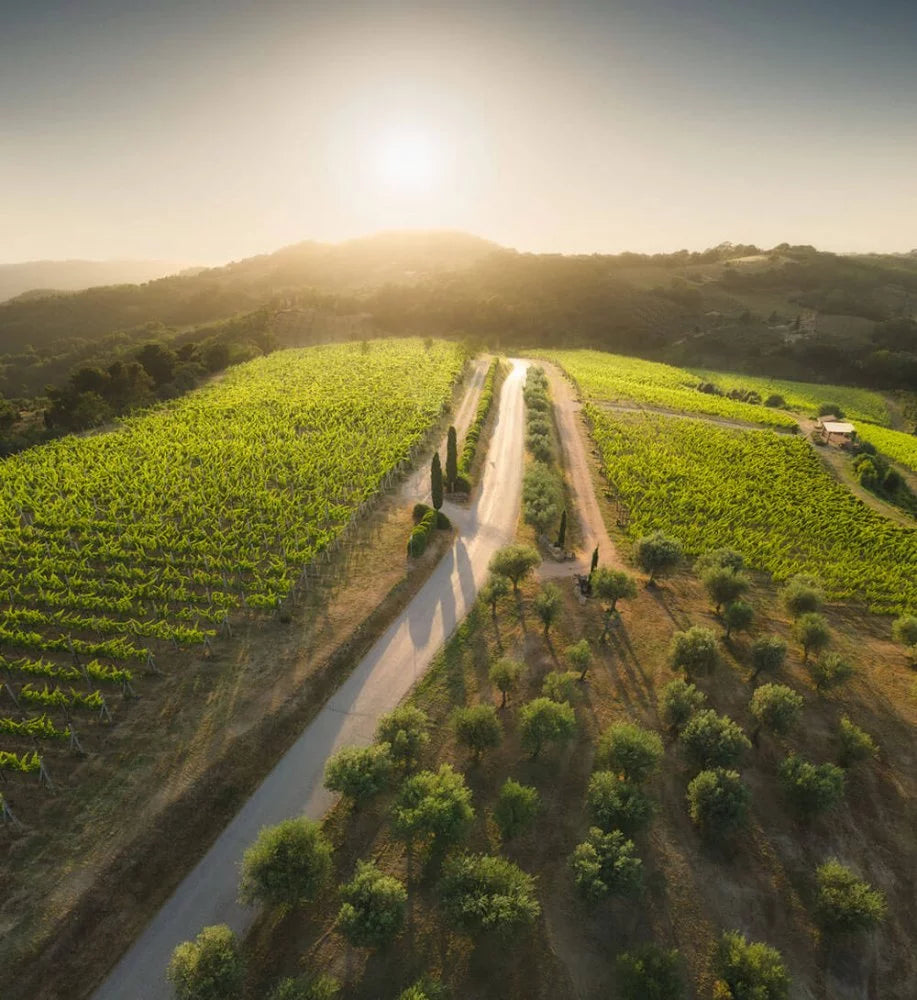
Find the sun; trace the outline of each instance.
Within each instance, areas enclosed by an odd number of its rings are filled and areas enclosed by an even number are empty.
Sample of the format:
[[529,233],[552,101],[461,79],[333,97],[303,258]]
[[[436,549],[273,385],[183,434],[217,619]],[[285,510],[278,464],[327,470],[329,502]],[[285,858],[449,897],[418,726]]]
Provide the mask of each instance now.
[[418,132],[400,132],[385,136],[378,147],[376,165],[380,181],[391,191],[406,194],[427,192],[435,185],[440,158],[437,144],[431,136]]

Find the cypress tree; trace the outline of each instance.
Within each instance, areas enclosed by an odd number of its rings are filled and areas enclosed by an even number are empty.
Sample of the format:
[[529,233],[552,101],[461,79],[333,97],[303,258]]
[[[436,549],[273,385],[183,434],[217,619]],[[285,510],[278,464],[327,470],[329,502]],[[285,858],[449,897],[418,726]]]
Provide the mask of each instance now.
[[599,558],[599,550],[597,545],[592,555],[590,573],[590,577],[595,571],[598,566]]
[[443,501],[443,478],[440,458],[437,451],[433,457],[431,465],[431,482],[432,504],[434,509],[438,510],[442,507]]
[[557,540],[557,547],[563,548],[565,542],[565,538],[567,523],[567,514],[566,509],[563,509]]
[[457,439],[455,426],[450,426],[448,430],[447,443],[447,451],[445,473],[445,477],[449,492],[454,492],[455,487],[455,483],[458,473]]

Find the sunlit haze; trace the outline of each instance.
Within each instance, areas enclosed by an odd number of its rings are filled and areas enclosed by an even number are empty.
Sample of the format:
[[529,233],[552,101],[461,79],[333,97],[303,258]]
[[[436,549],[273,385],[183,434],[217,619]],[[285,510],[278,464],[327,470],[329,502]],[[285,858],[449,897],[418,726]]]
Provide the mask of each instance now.
[[216,263],[307,239],[336,241],[387,228],[462,229],[526,251],[694,250],[730,240],[769,246],[785,240],[839,250],[906,250],[917,245],[917,5],[905,1],[613,0],[591,3],[313,3],[288,0],[157,0],[0,0],[0,262],[42,258],[176,258]]

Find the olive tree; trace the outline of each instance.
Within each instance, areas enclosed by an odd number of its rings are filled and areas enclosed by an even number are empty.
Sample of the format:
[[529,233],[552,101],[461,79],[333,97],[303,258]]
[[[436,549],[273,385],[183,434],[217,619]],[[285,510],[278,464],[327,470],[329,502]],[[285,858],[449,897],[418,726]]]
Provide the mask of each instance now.
[[588,641],[584,638],[569,646],[564,651],[565,658],[572,668],[579,673],[579,680],[584,681],[592,661],[592,653]]
[[674,949],[663,949],[651,943],[619,954],[616,959],[617,993],[618,1000],[681,1000],[685,995],[685,984],[679,952]]
[[407,892],[403,883],[396,878],[381,871],[374,863],[358,861],[353,879],[341,887],[342,904],[337,917],[337,926],[346,939],[355,947],[378,948],[389,944],[403,928],[406,912]]
[[345,747],[328,759],[325,769],[324,784],[327,789],[341,794],[351,799],[356,807],[360,807],[380,792],[387,785],[392,769],[391,749],[388,743],[378,743],[367,747]]
[[303,817],[283,821],[275,826],[263,828],[255,842],[243,854],[240,898],[243,903],[257,902],[285,907],[300,905],[315,898],[327,884],[331,873],[332,846],[324,835],[320,824]]
[[557,586],[551,583],[545,583],[535,598],[534,607],[536,614],[541,621],[544,629],[544,635],[547,636],[551,627],[556,621],[561,609],[562,603],[561,594]]
[[636,833],[650,821],[653,811],[652,803],[639,785],[622,779],[613,771],[597,771],[591,776],[587,792],[587,806],[596,825],[605,831],[620,829],[630,834]]
[[698,689],[695,685],[680,678],[676,678],[667,684],[662,693],[663,701],[663,716],[665,720],[674,731],[680,731],[692,716],[696,712],[702,708],[706,702],[706,695]]
[[662,740],[656,732],[645,729],[632,723],[620,722],[611,725],[605,729],[599,739],[596,757],[597,765],[622,775],[628,782],[642,783],[657,769],[663,753]]
[[508,595],[511,589],[509,581],[503,576],[491,574],[479,593],[479,597],[482,602],[490,607],[493,620],[497,620],[497,605],[500,600]]
[[750,792],[736,771],[718,768],[701,771],[688,785],[687,796],[690,817],[703,834],[709,837],[726,837],[746,822],[750,800]]
[[783,685],[769,683],[761,686],[754,691],[750,704],[750,710],[758,724],[752,735],[752,742],[757,744],[760,729],[765,728],[778,735],[786,735],[795,724],[802,710],[803,698],[791,689]]
[[215,925],[204,928],[193,941],[182,942],[173,951],[167,972],[167,978],[174,988],[177,1000],[228,1000],[240,996],[244,972],[242,959],[236,935],[227,925]]
[[847,768],[856,763],[877,757],[879,749],[872,736],[854,724],[846,714],[840,717],[838,735],[840,745],[839,760],[840,765]]
[[587,839],[575,848],[570,861],[576,888],[589,902],[598,902],[609,896],[626,896],[635,894],[642,886],[643,870],[642,860],[636,855],[634,843],[619,829],[606,833],[594,826],[589,831]]
[[[779,951],[761,942],[750,942],[738,932],[724,932],[717,949],[714,965],[720,981],[728,992],[718,995],[740,1000],[787,1000],[790,980]],[[714,986],[714,997],[718,994]]]
[[772,674],[781,668],[786,658],[787,646],[783,639],[775,635],[767,635],[756,638],[753,642],[751,648],[751,655],[753,670],[752,681],[756,680],[761,672]]
[[743,574],[727,567],[713,567],[703,572],[702,581],[715,608],[716,613],[719,613],[722,607],[735,601],[747,591],[750,585],[748,578]]
[[804,818],[810,818],[837,805],[844,796],[845,776],[843,770],[832,763],[816,765],[791,752],[779,766],[778,774],[783,791],[791,806]]
[[852,870],[845,866],[836,858],[831,858],[817,869],[816,878],[818,887],[815,911],[816,917],[825,930],[832,933],[849,933],[873,929],[885,918],[887,910],[884,894],[856,876]]
[[892,633],[895,640],[903,645],[910,647],[917,645],[917,616],[913,615],[904,615],[895,620],[892,627]]
[[404,705],[380,717],[375,736],[377,742],[388,744],[392,761],[398,766],[405,768],[413,767],[429,740],[429,721],[425,713],[413,706]]
[[501,788],[494,810],[494,818],[504,840],[512,839],[524,831],[534,820],[540,807],[540,796],[535,788],[521,784],[512,779],[507,779]]
[[423,771],[410,777],[404,782],[392,810],[393,829],[397,835],[408,841],[413,841],[418,838],[431,841],[435,844],[444,844],[456,841],[465,834],[475,815],[471,802],[471,794],[462,775],[447,764],[443,764],[438,771]]
[[811,653],[819,653],[827,646],[830,640],[830,632],[827,622],[822,615],[814,612],[808,612],[801,615],[794,624],[793,633],[803,650],[803,662],[807,663]]
[[852,665],[836,652],[825,652],[814,661],[809,661],[806,666],[816,688],[820,692],[826,691],[843,683],[853,675],[854,671]]
[[749,749],[751,744],[741,727],[733,720],[725,715],[719,715],[711,708],[696,713],[682,730],[681,739],[687,753],[693,762],[701,768],[728,767],[737,763],[745,751]]
[[662,576],[674,570],[681,563],[683,556],[682,546],[679,540],[665,536],[662,532],[658,531],[650,535],[642,538],[637,542],[636,551],[636,559],[639,566],[649,577],[647,586],[653,585],[658,577]]
[[514,592],[518,592],[518,585],[541,561],[538,552],[530,546],[514,544],[499,549],[490,560],[489,569],[492,574],[505,577],[512,582]]
[[500,709],[506,706],[508,694],[517,688],[525,667],[520,661],[505,657],[495,661],[491,666],[489,672],[489,681],[501,692],[502,698]]
[[542,695],[554,701],[572,703],[579,676],[573,671],[552,671],[545,675],[542,685]]
[[341,988],[340,983],[332,977],[324,974],[306,975],[295,978],[287,977],[278,982],[268,996],[268,1000],[334,1000],[339,995]]
[[707,551],[696,560],[695,570],[700,576],[712,569],[725,569],[735,572],[741,571],[745,567],[744,555],[728,547],[723,547]]
[[470,750],[475,761],[479,761],[483,751],[499,746],[503,736],[502,726],[492,705],[478,704],[457,709],[453,714],[452,721],[458,740]]
[[532,759],[536,759],[546,744],[553,743],[566,743],[573,737],[576,726],[575,712],[568,703],[556,702],[546,697],[540,697],[527,703],[521,708],[519,725],[522,747],[529,752]]
[[790,579],[784,588],[781,595],[784,605],[795,618],[807,613],[814,613],[820,610],[824,602],[824,595],[818,582],[813,577],[798,575]]
[[689,678],[698,674],[710,672],[716,664],[718,658],[716,637],[712,631],[701,626],[693,626],[685,631],[679,631],[674,634],[670,648],[670,660],[674,670],[682,669]]
[[726,606],[723,616],[723,620],[725,627],[725,637],[728,641],[734,632],[745,632],[749,630],[755,614],[751,605],[743,601],[733,601]]
[[540,906],[534,892],[535,879],[505,858],[487,855],[461,854],[446,861],[439,889],[443,911],[448,921],[459,930],[472,934],[488,932],[505,933],[534,922],[540,913]]
[[608,606],[608,612],[615,612],[617,601],[621,599],[628,599],[636,597],[637,593],[636,581],[631,575],[625,572],[604,567],[596,569],[592,574],[591,581],[592,593],[601,601]]

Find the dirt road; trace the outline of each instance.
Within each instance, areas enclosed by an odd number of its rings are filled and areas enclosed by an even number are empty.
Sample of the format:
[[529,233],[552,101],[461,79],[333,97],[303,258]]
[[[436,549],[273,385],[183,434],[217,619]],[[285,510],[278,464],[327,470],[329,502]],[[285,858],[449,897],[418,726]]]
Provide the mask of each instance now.
[[576,561],[554,562],[547,557],[539,569],[539,576],[544,579],[570,578],[575,573],[588,572],[593,550],[598,546],[601,565],[624,568],[623,563],[609,535],[597,501],[584,441],[588,440],[581,416],[581,406],[572,386],[555,365],[539,361],[548,376],[564,464],[579,523],[581,544]]
[[427,668],[436,652],[465,616],[485,578],[491,554],[514,536],[520,501],[524,435],[522,388],[527,362],[515,361],[501,390],[498,415],[476,499],[469,509],[445,508],[457,529],[456,541],[420,591],[321,710],[143,932],[94,995],[94,1000],[167,1000],[173,995],[163,975],[174,946],[183,940],[194,937],[203,926],[225,922],[240,933],[252,922],[254,911],[239,904],[236,900],[241,856],[263,827],[302,813],[319,819],[335,799],[321,785],[327,756],[344,745],[370,743],[379,716],[397,705]]

